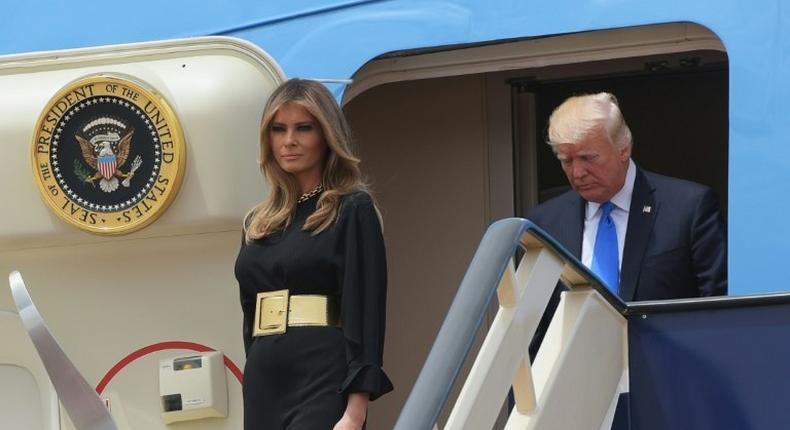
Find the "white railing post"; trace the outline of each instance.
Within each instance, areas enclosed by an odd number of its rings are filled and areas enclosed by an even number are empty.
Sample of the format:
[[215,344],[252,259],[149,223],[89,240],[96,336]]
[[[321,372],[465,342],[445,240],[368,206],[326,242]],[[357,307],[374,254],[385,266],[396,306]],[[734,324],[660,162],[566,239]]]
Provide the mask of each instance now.
[[[525,410],[534,409],[534,397],[527,355],[527,348],[563,269],[563,261],[557,254],[545,247],[528,248],[514,276],[511,263],[500,281],[498,295],[503,301],[461,392],[446,425],[445,430],[476,430],[491,428],[519,369],[519,377],[516,384],[519,397]],[[529,300],[523,300],[523,294],[529,291]]]
[[612,404],[617,401],[618,387],[627,366],[625,351],[626,345],[626,322],[623,316],[609,305],[599,294],[589,288],[578,288],[563,295],[532,367],[538,406],[533,413],[524,413],[516,408],[512,411],[505,430],[545,429],[581,430],[598,429],[606,419],[611,419]]

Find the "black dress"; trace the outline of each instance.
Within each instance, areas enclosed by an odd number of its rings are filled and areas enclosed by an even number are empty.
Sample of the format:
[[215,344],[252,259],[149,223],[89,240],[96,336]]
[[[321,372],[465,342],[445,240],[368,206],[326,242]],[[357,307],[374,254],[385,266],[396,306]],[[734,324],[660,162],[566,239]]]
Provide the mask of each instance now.
[[[331,429],[343,415],[348,394],[354,392],[368,392],[372,400],[392,390],[392,384],[381,368],[385,323],[386,281],[386,264],[381,226],[370,196],[362,191],[343,197],[336,224],[317,235],[302,230],[305,219],[314,212],[318,198],[314,197],[298,205],[294,219],[288,228],[247,244],[243,240],[234,272],[239,283],[243,316],[243,335],[247,357],[243,385],[245,430],[314,430]],[[251,334],[257,292],[288,289],[291,295],[304,294],[318,294],[336,297],[341,304],[341,327],[288,327],[286,333],[252,338]]]

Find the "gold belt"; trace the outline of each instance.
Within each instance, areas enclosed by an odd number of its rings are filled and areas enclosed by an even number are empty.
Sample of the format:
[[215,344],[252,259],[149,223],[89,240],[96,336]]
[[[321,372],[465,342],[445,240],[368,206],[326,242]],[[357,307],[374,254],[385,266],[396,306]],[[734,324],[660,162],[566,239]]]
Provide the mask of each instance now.
[[288,289],[258,293],[256,299],[256,310],[253,325],[253,336],[264,336],[285,333],[287,326],[339,326],[339,307],[336,300],[327,296],[319,295],[290,295]]

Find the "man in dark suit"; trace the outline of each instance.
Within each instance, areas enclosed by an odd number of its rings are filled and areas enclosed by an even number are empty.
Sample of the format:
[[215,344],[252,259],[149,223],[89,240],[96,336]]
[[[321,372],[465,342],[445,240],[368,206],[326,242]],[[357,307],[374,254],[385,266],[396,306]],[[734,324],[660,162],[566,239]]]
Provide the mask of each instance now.
[[680,298],[727,294],[727,266],[725,233],[715,197],[711,189],[702,185],[645,171],[637,167],[631,159],[632,137],[614,96],[606,92],[569,98],[553,112],[549,121],[549,141],[573,189],[538,206],[527,217],[549,233],[601,277],[610,289],[626,301]]

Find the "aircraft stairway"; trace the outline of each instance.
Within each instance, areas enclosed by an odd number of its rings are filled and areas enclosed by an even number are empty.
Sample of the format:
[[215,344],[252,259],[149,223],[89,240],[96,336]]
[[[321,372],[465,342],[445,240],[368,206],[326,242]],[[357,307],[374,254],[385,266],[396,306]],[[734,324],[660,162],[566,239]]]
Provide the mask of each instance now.
[[[504,429],[624,430],[709,429],[773,429],[789,427],[790,410],[785,404],[790,395],[790,294],[692,299],[625,303],[611,293],[592,272],[530,221],[513,218],[492,224],[482,239],[421,372],[396,423],[395,430],[434,429],[495,294],[499,302],[498,311],[443,429],[492,429],[511,388],[515,402]],[[558,280],[566,286],[534,362],[530,362],[527,349]],[[523,255],[515,265],[516,252]]]

